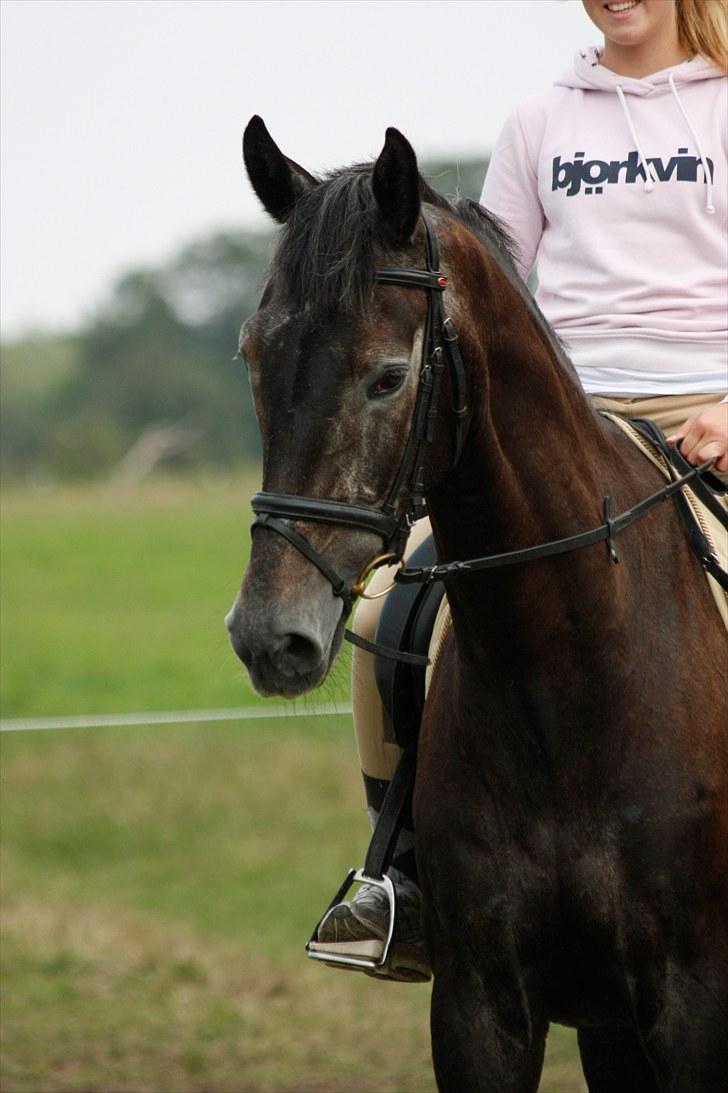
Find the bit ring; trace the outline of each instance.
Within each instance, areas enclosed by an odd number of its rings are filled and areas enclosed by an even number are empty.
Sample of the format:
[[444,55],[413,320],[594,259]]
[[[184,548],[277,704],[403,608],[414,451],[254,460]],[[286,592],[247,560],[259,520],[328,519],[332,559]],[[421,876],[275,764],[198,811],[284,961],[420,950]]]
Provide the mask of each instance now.
[[363,569],[352,588],[352,593],[356,596],[366,600],[374,600],[383,597],[393,589],[397,581],[395,580],[383,590],[370,595],[365,592],[365,581],[373,571],[387,562],[393,562],[398,561],[398,568],[402,569],[405,563],[403,558],[399,557],[394,553],[386,553],[373,558]]

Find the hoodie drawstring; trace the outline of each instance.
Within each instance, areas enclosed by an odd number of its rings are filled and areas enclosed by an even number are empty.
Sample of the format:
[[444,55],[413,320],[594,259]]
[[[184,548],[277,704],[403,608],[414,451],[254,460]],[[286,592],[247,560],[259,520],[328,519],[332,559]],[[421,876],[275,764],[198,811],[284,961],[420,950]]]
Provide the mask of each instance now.
[[[711,215],[715,213],[715,208],[713,202],[713,184],[708,162],[697,134],[693,125],[680,99],[674,79],[674,75],[671,71],[668,76],[668,81],[673,95],[694,142],[703,167],[706,183],[706,212]],[[628,109],[626,99],[621,85],[616,83],[616,92],[624,114],[631,136],[637,150],[640,163],[645,173],[644,191],[649,192],[653,190],[656,179],[652,166],[648,164],[643,152],[631,117]]]
[[707,193],[706,212],[711,215],[715,213],[715,208],[712,201],[713,187],[711,175],[708,162],[696,132],[686,111],[679,97],[673,74],[671,71],[668,76],[668,81],[676,102],[692,136],[698,151],[702,164],[705,176]]
[[640,162],[645,172],[646,177],[644,185],[645,192],[651,192],[654,188],[654,184],[656,180],[652,167],[647,162],[639,142],[634,125],[627,106],[623,90],[621,84],[616,84],[616,92],[623,110],[629,130],[637,150]]

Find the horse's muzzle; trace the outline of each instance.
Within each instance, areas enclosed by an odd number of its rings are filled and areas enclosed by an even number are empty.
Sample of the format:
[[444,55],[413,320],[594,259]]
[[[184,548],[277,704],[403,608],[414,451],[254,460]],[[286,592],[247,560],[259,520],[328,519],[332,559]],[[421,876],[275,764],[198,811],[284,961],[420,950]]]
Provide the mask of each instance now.
[[318,635],[302,623],[288,629],[262,623],[254,624],[235,605],[225,619],[232,648],[248,670],[253,687],[264,696],[278,695],[288,698],[296,697],[318,685],[323,679],[329,667],[329,659]]

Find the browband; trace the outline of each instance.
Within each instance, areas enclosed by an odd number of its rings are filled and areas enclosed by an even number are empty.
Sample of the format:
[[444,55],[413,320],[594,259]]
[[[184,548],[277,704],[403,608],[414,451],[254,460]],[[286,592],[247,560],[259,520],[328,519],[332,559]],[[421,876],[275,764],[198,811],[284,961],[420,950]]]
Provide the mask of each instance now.
[[404,287],[410,286],[444,291],[449,281],[436,270],[424,270],[392,267],[375,269],[374,279],[378,283],[400,285]]

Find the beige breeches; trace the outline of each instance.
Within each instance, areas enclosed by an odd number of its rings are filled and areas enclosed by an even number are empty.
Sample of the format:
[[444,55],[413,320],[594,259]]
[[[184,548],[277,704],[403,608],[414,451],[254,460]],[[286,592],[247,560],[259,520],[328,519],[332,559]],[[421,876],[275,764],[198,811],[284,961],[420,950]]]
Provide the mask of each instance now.
[[710,408],[721,401],[725,392],[716,394],[681,395],[638,398],[608,398],[601,396],[592,396],[592,402],[597,408],[604,409],[632,417],[647,418],[659,426],[668,437],[690,417]]
[[[394,740],[393,732],[380,701],[374,673],[374,656],[354,646],[352,658],[352,696],[354,724],[362,772],[376,779],[391,780],[402,751]],[[652,420],[667,434],[680,427],[687,418],[719,402],[723,396],[717,394],[668,396],[632,399],[593,398],[594,404],[600,408]],[[361,600],[354,617],[354,631],[373,642],[384,599]],[[409,557],[430,532],[429,520],[422,519],[412,529],[405,556]],[[388,567],[377,571],[368,588],[369,594],[384,589],[392,582],[397,567]]]

